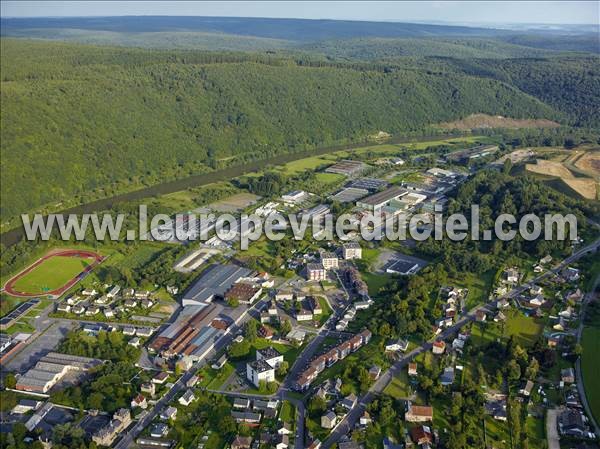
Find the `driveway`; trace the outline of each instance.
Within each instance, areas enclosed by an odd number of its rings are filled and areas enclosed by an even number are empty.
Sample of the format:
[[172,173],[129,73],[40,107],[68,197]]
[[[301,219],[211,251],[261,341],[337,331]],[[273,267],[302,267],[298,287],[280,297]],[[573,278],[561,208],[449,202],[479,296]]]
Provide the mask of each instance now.
[[557,419],[562,409],[556,409],[549,409],[547,412],[546,425],[546,429],[548,445],[548,449],[560,449],[560,441],[558,431]]

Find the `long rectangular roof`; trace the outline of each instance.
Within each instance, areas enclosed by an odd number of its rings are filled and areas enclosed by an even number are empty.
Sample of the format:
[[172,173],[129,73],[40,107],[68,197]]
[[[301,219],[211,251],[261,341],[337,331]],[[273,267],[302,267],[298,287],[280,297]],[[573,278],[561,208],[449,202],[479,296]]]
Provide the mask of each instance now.
[[393,186],[385,190],[374,194],[364,199],[360,200],[360,203],[376,206],[387,202],[407,193],[407,190],[402,188],[398,186]]
[[249,269],[230,264],[226,265],[217,264],[212,266],[200,276],[183,296],[183,302],[193,303],[210,302],[216,295],[221,296],[237,281],[242,277],[246,277],[252,272]]

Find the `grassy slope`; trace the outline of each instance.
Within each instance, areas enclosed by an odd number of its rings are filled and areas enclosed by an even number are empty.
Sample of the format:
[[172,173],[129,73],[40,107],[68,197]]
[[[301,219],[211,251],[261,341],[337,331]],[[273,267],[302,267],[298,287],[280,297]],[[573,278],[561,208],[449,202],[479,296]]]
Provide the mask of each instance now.
[[593,414],[597,422],[600,421],[600,379],[597,374],[600,370],[600,359],[598,355],[600,352],[600,326],[594,327],[585,327],[583,335],[582,345],[584,349],[581,362],[581,367],[587,398]]

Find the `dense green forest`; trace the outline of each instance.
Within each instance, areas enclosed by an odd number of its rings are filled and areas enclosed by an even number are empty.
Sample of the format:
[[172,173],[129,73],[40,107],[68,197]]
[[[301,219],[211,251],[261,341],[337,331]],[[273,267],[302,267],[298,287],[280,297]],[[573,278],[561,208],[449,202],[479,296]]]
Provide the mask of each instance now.
[[202,172],[286,153],[339,143],[360,141],[380,130],[395,134],[423,132],[431,125],[480,112],[519,118],[550,118],[567,124],[597,125],[599,72],[593,58],[512,59],[508,60],[429,58],[410,58],[384,62],[329,62],[317,57],[290,57],[266,54],[147,50],[127,48],[95,47],[66,43],[2,39],[1,126],[2,152],[1,221],[46,206],[60,208],[62,201],[72,204]]

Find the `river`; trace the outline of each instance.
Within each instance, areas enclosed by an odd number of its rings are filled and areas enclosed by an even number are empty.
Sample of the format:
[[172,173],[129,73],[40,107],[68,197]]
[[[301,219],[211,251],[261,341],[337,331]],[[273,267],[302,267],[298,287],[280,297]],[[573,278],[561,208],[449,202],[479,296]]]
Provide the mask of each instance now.
[[[364,141],[355,143],[325,147],[316,149],[279,155],[266,160],[261,160],[217,170],[159,184],[131,192],[125,193],[76,206],[56,212],[58,214],[81,214],[92,213],[111,209],[115,204],[128,201],[137,200],[154,196],[167,194],[238,177],[245,174],[262,170],[268,165],[279,165],[312,156],[316,156],[343,150],[362,148],[366,146],[375,146],[380,143],[370,141]],[[453,134],[441,134],[434,136],[410,137],[392,137],[379,144],[386,144],[411,143],[461,137],[461,135]],[[5,232],[0,235],[0,242],[7,247],[15,244],[23,238],[25,229],[21,226]]]

